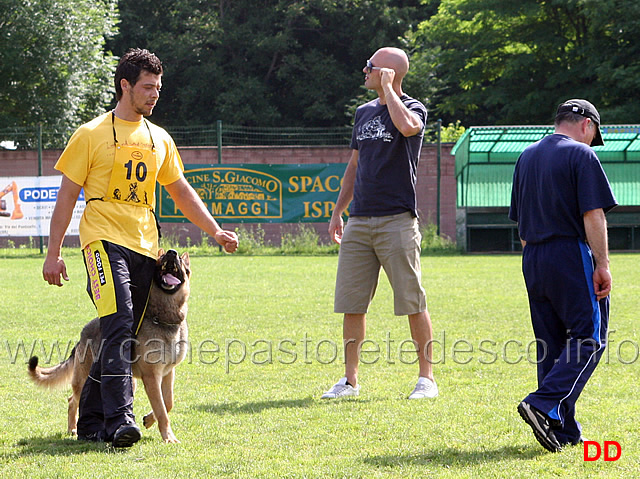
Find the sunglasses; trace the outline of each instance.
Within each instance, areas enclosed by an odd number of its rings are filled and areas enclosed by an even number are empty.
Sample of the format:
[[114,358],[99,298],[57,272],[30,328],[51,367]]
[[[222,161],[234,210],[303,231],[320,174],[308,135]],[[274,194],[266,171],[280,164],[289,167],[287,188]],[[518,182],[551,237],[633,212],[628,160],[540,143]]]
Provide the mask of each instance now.
[[370,74],[375,68],[375,70],[379,70],[382,68],[373,66],[370,60],[367,60],[366,65],[366,72]]

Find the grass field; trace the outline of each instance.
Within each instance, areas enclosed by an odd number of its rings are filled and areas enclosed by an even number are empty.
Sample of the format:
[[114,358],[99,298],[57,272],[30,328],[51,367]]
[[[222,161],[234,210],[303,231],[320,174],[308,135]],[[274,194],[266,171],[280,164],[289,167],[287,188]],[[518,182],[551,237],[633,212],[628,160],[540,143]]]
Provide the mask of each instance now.
[[[406,401],[415,383],[418,368],[409,350],[407,318],[393,318],[390,287],[383,274],[368,319],[368,339],[360,372],[361,396],[335,403],[318,397],[342,376],[341,317],[331,312],[337,256],[214,256],[192,257],[193,275],[189,317],[191,354],[177,369],[176,404],[170,415],[179,445],[164,445],[154,425],[132,449],[117,451],[106,445],[80,443],[66,435],[66,390],[50,391],[37,389],[26,376],[26,362],[33,348],[42,361],[59,362],[78,337],[81,328],[95,313],[86,293],[84,270],[80,254],[69,250],[66,255],[71,281],[61,288],[48,287],[41,278],[42,257],[24,254],[0,258],[0,284],[3,300],[0,316],[0,477],[41,478],[141,478],[422,477],[457,478],[640,477],[637,417],[640,409],[637,309],[640,290],[637,271],[640,255],[612,254],[613,292],[610,346],[578,403],[578,415],[588,440],[620,442],[623,456],[617,461],[583,461],[583,447],[569,447],[557,455],[545,452],[514,409],[520,400],[535,387],[535,353],[519,256],[423,256],[423,276],[435,331],[434,367],[441,395],[434,400]],[[133,404],[138,420],[151,408],[141,387]]]

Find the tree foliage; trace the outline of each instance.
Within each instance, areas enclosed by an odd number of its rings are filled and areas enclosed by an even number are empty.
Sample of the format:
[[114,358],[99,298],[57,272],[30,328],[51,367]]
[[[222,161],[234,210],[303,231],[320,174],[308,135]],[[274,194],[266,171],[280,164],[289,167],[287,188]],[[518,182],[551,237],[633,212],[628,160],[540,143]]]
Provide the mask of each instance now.
[[112,94],[113,57],[104,51],[105,38],[115,33],[114,25],[117,13],[117,0],[0,0],[0,123],[0,127],[31,126],[40,123],[49,129],[63,130],[87,120],[103,109]]
[[388,44],[401,46],[404,32],[416,26],[420,1],[364,0],[349,0],[338,2],[331,0],[177,0],[170,2],[146,0],[121,0],[120,34],[110,45],[117,56],[131,47],[144,47],[156,52],[165,66],[162,98],[154,112],[154,118],[164,125],[211,124],[220,119],[227,123],[250,126],[340,126],[347,123],[346,104],[362,92],[364,62],[377,48]]
[[165,68],[162,98],[154,112],[154,120],[165,126],[214,124],[216,120],[244,126],[341,126],[349,123],[355,107],[373,96],[363,88],[362,66],[372,53],[382,45],[400,46],[411,54],[411,67],[403,89],[428,104],[431,120],[442,119],[445,124],[479,125],[500,124],[549,124],[556,104],[571,97],[586,97],[598,107],[604,123],[640,123],[640,2],[633,0],[262,0],[0,0],[0,127],[41,124],[57,128],[79,125],[113,102],[113,71],[115,60],[131,47],[147,48],[160,56]]
[[432,95],[432,104],[438,113],[449,120],[462,119],[466,125],[511,124],[548,124],[552,119],[555,106],[568,98],[579,97],[587,98],[597,106],[605,123],[639,123],[638,108],[640,104],[640,45],[637,41],[640,33],[640,4],[635,0],[448,0],[442,0],[436,15],[424,21],[412,39],[412,46],[424,56],[422,68],[433,71],[433,81],[425,86]]

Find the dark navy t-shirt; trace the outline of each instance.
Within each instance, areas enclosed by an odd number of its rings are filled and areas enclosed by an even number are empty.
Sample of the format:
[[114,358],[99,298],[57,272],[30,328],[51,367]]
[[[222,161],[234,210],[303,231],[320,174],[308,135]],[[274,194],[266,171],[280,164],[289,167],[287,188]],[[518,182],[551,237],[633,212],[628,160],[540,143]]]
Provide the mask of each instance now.
[[560,237],[573,237],[585,240],[585,232],[583,214],[592,210],[602,208],[605,213],[618,204],[596,153],[587,145],[576,141],[565,135],[553,134],[527,147],[520,156],[516,164],[514,173],[511,203],[509,214],[510,219],[518,222],[519,236],[528,243],[537,243]]
[[403,95],[401,99],[407,108],[417,115],[422,122],[423,126],[419,133],[411,137],[404,137],[393,124],[386,104],[382,106],[377,99],[360,106],[356,112],[350,148],[358,150],[358,162],[353,199],[348,213],[352,216],[387,216],[409,211],[417,217],[416,190],[417,169],[427,117],[427,111],[423,104],[407,95]]

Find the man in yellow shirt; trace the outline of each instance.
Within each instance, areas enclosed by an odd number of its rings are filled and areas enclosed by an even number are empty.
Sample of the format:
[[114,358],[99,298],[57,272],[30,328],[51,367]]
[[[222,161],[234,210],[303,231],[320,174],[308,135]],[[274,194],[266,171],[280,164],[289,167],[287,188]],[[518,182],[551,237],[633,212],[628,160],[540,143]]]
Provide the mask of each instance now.
[[[115,73],[116,107],[82,126],[75,132],[55,166],[63,176],[51,222],[48,251],[43,267],[43,277],[50,284],[60,286],[69,279],[60,251],[78,196],[83,188],[87,204],[80,222],[79,231],[88,277],[87,290],[98,311],[103,341],[102,347],[82,392],[79,409],[78,438],[93,441],[109,441],[116,447],[130,447],[142,437],[133,414],[133,393],[131,367],[131,345],[146,306],[158,251],[159,227],[154,213],[156,181],[164,186],[184,215],[231,253],[237,249],[238,239],[234,232],[222,230],[183,175],[183,165],[174,142],[165,130],[147,121],[159,98],[163,70],[160,60],[146,49],[131,49],[121,59]],[[168,442],[176,442],[175,437],[169,437]]]

